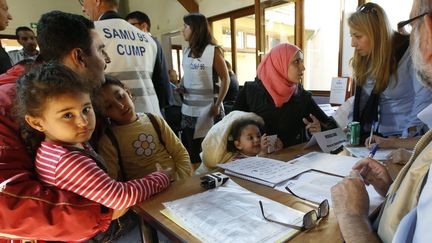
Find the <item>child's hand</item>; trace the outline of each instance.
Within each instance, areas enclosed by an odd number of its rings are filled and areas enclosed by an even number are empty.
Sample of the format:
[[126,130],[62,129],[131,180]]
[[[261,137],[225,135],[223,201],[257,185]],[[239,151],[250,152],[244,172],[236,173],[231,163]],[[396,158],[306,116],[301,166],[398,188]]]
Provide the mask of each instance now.
[[261,137],[261,153],[263,154],[267,154],[268,152],[269,141],[268,140],[267,134],[263,134]]
[[280,150],[283,149],[283,142],[278,138],[277,138],[274,146],[275,150],[275,152]]
[[155,164],[156,169],[158,172],[162,172],[163,173],[169,177],[170,181],[174,181],[174,176],[173,169],[170,167],[169,167],[165,169],[158,163]]

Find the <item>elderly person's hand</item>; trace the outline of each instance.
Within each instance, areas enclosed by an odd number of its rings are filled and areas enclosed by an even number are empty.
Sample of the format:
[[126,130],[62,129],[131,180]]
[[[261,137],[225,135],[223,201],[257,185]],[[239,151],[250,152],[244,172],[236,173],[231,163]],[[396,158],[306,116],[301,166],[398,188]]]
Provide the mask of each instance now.
[[366,217],[367,219],[369,208],[369,199],[364,182],[358,171],[351,171],[350,175],[346,177],[341,181],[331,188],[331,193],[334,211],[337,218],[340,223],[343,217],[357,218]]
[[387,155],[388,162],[399,164],[406,164],[412,155],[412,151],[406,149],[400,148],[396,150]]
[[369,158],[361,160],[354,165],[352,169],[360,173],[363,178],[365,184],[367,185],[371,184],[380,195],[384,197],[386,194],[390,186],[393,181],[385,166],[379,162]]
[[304,124],[306,125],[306,129],[312,134],[316,133],[321,132],[321,126],[320,122],[316,117],[311,114],[309,114],[309,115],[312,120],[312,122],[309,122],[308,119],[304,118],[303,119]]

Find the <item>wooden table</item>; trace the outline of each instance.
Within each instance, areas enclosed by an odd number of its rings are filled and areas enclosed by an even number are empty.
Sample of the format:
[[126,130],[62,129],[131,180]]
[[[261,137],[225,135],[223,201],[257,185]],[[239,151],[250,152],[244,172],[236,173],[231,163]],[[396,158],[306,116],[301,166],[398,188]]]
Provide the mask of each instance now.
[[[199,242],[196,238],[163,215],[159,212],[164,208],[162,204],[164,202],[171,201],[201,192],[206,191],[200,185],[199,175],[184,180],[175,182],[165,191],[157,195],[134,207],[134,210],[142,216],[145,222],[164,234],[174,242]],[[331,210],[329,216],[321,221],[319,225],[315,228],[306,232],[302,232],[290,240],[290,242],[343,242],[335,216]],[[290,207],[306,212],[310,211],[314,206],[289,194],[277,191],[271,188],[237,178],[230,177],[245,188],[253,192],[279,202]],[[271,158],[286,161],[310,152],[319,150],[318,147],[303,149],[303,145],[296,145],[271,154]]]

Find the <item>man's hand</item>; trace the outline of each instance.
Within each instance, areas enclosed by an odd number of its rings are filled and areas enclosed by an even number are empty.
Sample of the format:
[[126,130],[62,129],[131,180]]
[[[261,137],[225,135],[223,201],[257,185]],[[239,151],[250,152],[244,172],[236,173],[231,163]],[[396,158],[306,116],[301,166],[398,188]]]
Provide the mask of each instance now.
[[400,148],[396,150],[391,152],[387,157],[388,161],[392,163],[402,164],[406,164],[412,155],[412,151],[407,150],[407,149]]
[[334,212],[338,221],[339,227],[345,242],[366,242],[371,243],[380,242],[378,237],[373,231],[368,217],[369,205],[369,198],[363,181],[358,171],[352,171],[349,175],[340,182],[331,188],[331,192]]
[[316,117],[311,114],[309,114],[309,115],[312,120],[312,122],[310,122],[305,118],[303,118],[303,121],[306,126],[306,129],[312,134],[316,133],[321,132],[321,127],[320,122]]
[[375,160],[368,158],[361,160],[354,165],[352,169],[356,171],[361,175],[363,179],[365,184],[367,185],[371,184],[380,195],[384,197],[393,181],[385,166]]
[[112,219],[113,220],[114,220],[121,217],[122,216],[127,212],[129,208],[127,208],[123,209],[113,210]]
[[349,176],[346,177],[340,182],[331,188],[331,191],[333,206],[335,213],[338,218],[343,216],[344,217],[348,215],[354,217],[367,217],[369,209],[369,198],[366,190],[365,185],[358,171],[352,171]]

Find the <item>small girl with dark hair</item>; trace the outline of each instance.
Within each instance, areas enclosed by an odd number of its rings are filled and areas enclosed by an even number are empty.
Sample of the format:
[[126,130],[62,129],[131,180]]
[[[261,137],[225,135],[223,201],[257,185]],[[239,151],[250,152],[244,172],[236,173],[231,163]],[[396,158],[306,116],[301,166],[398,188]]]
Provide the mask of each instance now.
[[20,78],[17,82],[17,105],[16,109],[21,122],[27,124],[24,129],[32,129],[32,133],[38,135],[43,138],[42,143],[32,143],[38,145],[35,165],[39,180],[46,184],[70,191],[110,208],[117,209],[124,209],[134,205],[161,191],[170,185],[170,177],[163,171],[153,173],[141,179],[124,182],[117,182],[108,176],[104,163],[87,142],[90,138],[95,128],[95,116],[90,96],[93,90],[88,81],[84,80],[67,67],[60,64],[50,63],[34,69]]
[[232,126],[230,134],[228,137],[227,147],[227,151],[230,152],[237,153],[232,160],[235,160],[248,157],[256,156],[259,154],[267,154],[268,145],[268,140],[266,134],[261,135],[262,128],[262,124],[252,119],[243,119],[235,122]]

